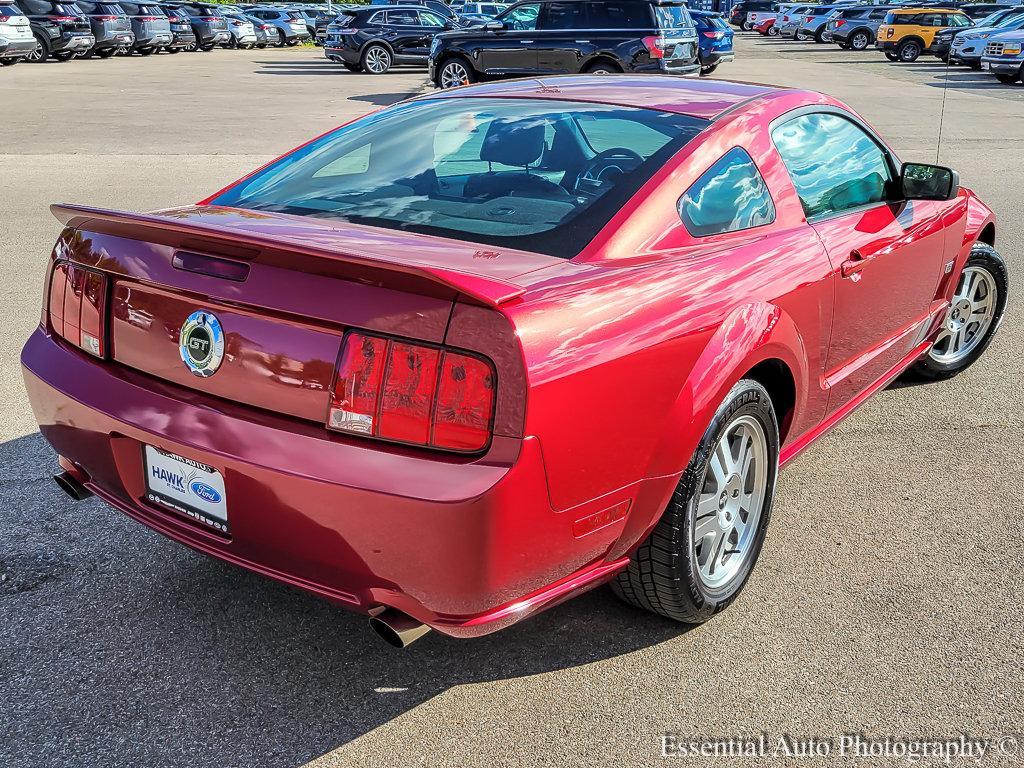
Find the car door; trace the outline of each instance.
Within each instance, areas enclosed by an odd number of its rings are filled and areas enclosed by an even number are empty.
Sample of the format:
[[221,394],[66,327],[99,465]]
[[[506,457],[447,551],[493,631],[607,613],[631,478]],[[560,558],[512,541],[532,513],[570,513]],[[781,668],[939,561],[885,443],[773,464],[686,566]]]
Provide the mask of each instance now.
[[479,53],[478,60],[478,67],[485,72],[497,74],[535,74],[538,66],[538,57],[536,47],[537,25],[542,3],[522,3],[512,7],[498,19],[505,25],[503,29],[483,35],[477,45]]
[[544,3],[538,19],[536,36],[537,68],[540,73],[576,73],[580,71],[581,63],[590,56],[595,47],[587,27],[586,6],[591,4],[572,0]]
[[937,201],[905,201],[894,199],[899,166],[886,148],[867,128],[848,113],[825,109],[784,117],[772,126],[772,140],[783,159],[812,228],[824,246],[832,263],[835,299],[833,326],[823,386],[829,391],[829,412],[839,409],[890,372],[922,341],[923,327],[943,271],[945,242],[942,215],[950,203]]
[[411,57],[415,58],[426,53],[419,54],[422,32],[418,13],[412,9],[399,8],[386,10],[385,24],[382,37],[391,45],[397,60],[407,60]]
[[429,56],[430,49],[434,36],[439,33],[450,27],[449,22],[440,15],[431,11],[418,11],[420,37],[416,44],[416,55],[421,56],[425,58]]

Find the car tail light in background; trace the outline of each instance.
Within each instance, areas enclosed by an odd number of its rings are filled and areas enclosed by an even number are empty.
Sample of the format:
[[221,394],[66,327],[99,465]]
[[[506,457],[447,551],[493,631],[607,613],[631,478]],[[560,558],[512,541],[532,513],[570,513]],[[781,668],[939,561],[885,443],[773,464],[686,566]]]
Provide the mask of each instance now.
[[345,338],[332,393],[327,425],[329,429],[404,443],[465,452],[481,451],[490,440],[495,398],[495,376],[491,365],[483,359],[457,351],[400,340],[351,332]]
[[62,23],[73,22],[78,20],[75,16],[49,16],[47,17],[50,21]]
[[147,22],[158,21],[160,17],[152,16],[142,16],[138,17],[139,21]]
[[94,18],[101,21],[116,21],[120,17],[113,15],[102,15],[100,16],[95,16]]
[[663,59],[665,55],[664,47],[665,43],[665,39],[659,36],[649,36],[643,38],[643,42],[647,48],[652,59]]
[[51,280],[48,305],[49,320],[52,331],[74,345],[97,357],[104,357],[106,352],[105,342],[106,328],[107,279],[105,275],[66,262],[59,262],[54,267]]
[[0,15],[0,23],[4,23],[8,22],[13,18],[12,16]]
[[835,26],[835,28],[838,28],[846,24],[845,20],[837,20],[833,22]]
[[805,18],[805,23],[809,24],[813,22],[814,17],[812,16],[808,16],[806,17]]
[[215,22],[220,20],[220,17],[210,16],[204,17],[198,17],[199,21],[210,22]]
[[718,40],[722,39],[724,36],[724,32],[720,31],[704,31],[703,35],[709,39]]

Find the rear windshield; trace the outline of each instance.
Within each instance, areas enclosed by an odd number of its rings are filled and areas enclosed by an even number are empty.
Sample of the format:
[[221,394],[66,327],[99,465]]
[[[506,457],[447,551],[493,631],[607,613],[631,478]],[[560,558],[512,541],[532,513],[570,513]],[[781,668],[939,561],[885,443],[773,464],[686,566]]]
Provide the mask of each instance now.
[[689,14],[686,7],[682,5],[655,5],[654,8],[659,28],[666,29],[686,28],[694,26],[692,19]]
[[19,9],[13,6],[9,5],[0,5],[0,16],[4,16],[8,17],[15,16],[22,16],[23,12]]
[[[49,15],[78,16],[82,15],[81,10],[76,7],[73,3],[56,3],[45,0],[26,0],[26,6],[27,12],[36,15]],[[21,15],[20,10],[16,15]]]
[[289,155],[214,199],[212,204],[302,215],[453,238],[471,242],[520,248],[567,258],[575,256],[666,160],[709,123],[703,119],[653,110],[544,100],[459,98],[412,102],[367,117],[339,129]]

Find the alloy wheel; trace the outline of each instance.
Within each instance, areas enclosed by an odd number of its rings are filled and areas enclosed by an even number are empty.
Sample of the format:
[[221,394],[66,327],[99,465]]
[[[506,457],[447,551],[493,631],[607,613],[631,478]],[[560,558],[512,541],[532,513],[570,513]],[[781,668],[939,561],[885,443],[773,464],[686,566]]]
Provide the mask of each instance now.
[[929,354],[932,360],[945,365],[958,363],[970,355],[986,336],[995,316],[998,293],[994,276],[984,267],[973,265],[964,269],[944,321],[942,328]]
[[461,86],[469,83],[469,74],[465,67],[461,62],[455,61],[449,61],[442,69],[440,78],[441,82],[441,88],[446,89]]
[[43,44],[37,40],[36,47],[25,56],[25,59],[30,62],[37,62],[41,60],[43,56]]
[[852,37],[851,44],[852,48],[859,51],[866,49],[869,43],[867,35],[863,32],[859,32]]
[[373,74],[381,74],[387,71],[390,67],[391,62],[389,53],[383,48],[378,46],[374,46],[367,51],[365,58],[365,68]]
[[751,554],[767,492],[769,472],[768,459],[768,443],[763,426],[753,416],[743,415],[730,422],[719,439],[709,463],[693,519],[692,554],[701,582],[708,588],[721,589],[736,577]]

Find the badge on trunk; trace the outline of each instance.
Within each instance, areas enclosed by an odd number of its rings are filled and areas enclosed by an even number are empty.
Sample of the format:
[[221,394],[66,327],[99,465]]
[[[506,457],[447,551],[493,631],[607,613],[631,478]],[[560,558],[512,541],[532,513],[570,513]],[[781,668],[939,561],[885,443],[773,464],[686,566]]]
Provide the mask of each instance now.
[[220,322],[213,314],[205,310],[200,310],[191,314],[183,324],[179,337],[179,349],[181,358],[194,375],[208,377],[214,374],[222,361],[224,352],[224,336]]

